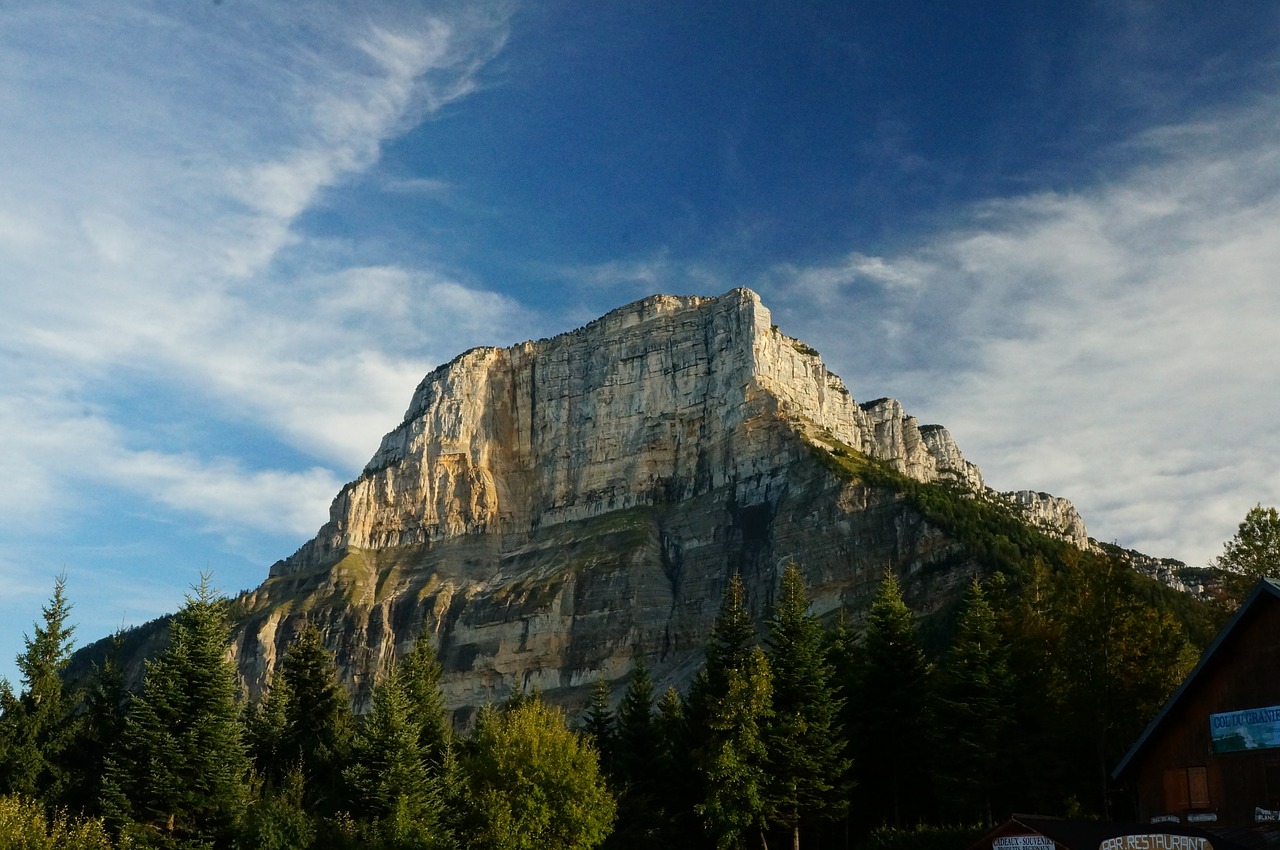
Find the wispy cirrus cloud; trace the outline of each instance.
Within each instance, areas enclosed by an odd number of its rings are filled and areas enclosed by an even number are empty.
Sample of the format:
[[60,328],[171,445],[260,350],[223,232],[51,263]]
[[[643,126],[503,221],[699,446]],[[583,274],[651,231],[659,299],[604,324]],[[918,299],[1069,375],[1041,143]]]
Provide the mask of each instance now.
[[[1048,192],[986,201],[955,228],[933,235],[919,249],[886,258],[852,254],[830,266],[776,268],[761,285],[776,290],[789,331],[813,341],[847,378],[855,395],[897,394],[917,414],[947,425],[996,487],[1047,489],[1076,500],[1094,536],[1201,565],[1216,553],[1250,505],[1280,501],[1280,466],[1240,447],[1280,444],[1280,349],[1274,341],[1280,322],[1280,149],[1276,103],[1269,98],[1242,111],[1146,132],[1120,151],[1135,162],[1104,183],[1070,194]],[[859,333],[843,333],[829,320],[836,308]]]
[[[361,176],[375,164],[386,141],[482,87],[480,73],[505,44],[509,9],[457,6],[426,15],[392,3],[280,5],[244,10],[212,4],[178,8],[141,0],[129,3],[52,3],[0,11],[0,109],[14,118],[1,124],[0,260],[14,284],[0,288],[0,308],[9,329],[0,344],[0,455],[28,493],[0,503],[44,528],[77,511],[76,482],[105,483],[196,519],[210,529],[243,525],[296,533],[318,525],[339,481],[362,463],[407,402],[407,393],[434,359],[448,356],[484,313],[491,334],[521,317],[514,302],[423,269],[353,267],[304,248],[311,239],[298,218],[323,203],[325,190]],[[175,433],[188,405],[236,427],[251,427],[314,461],[283,460],[280,467],[195,445],[152,447],[145,435],[165,424],[141,420],[121,406],[101,403],[113,388],[144,379],[170,400]]]

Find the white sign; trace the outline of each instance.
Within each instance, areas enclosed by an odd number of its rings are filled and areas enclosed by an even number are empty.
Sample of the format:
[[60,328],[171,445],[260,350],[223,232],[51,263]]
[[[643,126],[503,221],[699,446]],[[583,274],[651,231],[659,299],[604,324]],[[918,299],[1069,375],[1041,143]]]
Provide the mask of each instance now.
[[1255,823],[1271,823],[1280,822],[1280,811],[1264,809],[1260,807],[1255,807]]
[[1050,837],[1042,835],[1016,835],[1014,836],[1004,836],[993,839],[992,844],[993,850],[1054,850],[1055,844]]
[[1214,850],[1208,839],[1201,837],[1169,834],[1122,835],[1103,841],[1099,846],[1099,850]]
[[1154,824],[1165,823],[1180,823],[1180,818],[1176,815],[1158,815],[1151,818],[1150,823]]

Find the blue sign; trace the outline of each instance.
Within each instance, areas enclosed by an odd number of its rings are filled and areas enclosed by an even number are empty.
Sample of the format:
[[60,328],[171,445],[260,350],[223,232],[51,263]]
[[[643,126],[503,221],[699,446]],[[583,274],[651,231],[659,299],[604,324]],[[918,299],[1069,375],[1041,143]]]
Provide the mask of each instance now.
[[1211,748],[1215,754],[1247,751],[1259,749],[1280,748],[1280,705],[1210,715]]

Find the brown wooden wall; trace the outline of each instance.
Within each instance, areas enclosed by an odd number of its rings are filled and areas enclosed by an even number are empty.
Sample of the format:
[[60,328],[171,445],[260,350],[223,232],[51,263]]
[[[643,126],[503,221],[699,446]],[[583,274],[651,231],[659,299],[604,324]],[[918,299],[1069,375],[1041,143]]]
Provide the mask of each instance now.
[[1137,783],[1139,816],[1144,822],[1157,815],[1176,814],[1184,820],[1191,811],[1211,811],[1217,813],[1219,825],[1252,826],[1256,807],[1280,809],[1280,749],[1213,755],[1210,748],[1209,714],[1280,705],[1280,601],[1269,593],[1262,593],[1222,643],[1134,761],[1131,772]]

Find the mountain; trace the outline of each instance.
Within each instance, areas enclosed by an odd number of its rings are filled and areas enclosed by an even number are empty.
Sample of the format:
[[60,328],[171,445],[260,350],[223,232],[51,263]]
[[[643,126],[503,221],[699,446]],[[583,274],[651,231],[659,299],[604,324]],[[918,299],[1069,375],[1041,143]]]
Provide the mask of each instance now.
[[[1029,546],[1092,546],[1075,507],[1045,493],[995,494],[941,426],[919,424],[892,398],[859,403],[815,351],[778,330],[755,292],[737,288],[717,298],[654,296],[629,304],[567,334],[504,348],[474,348],[428,374],[417,387],[402,422],[387,435],[359,477],[342,488],[317,536],[273,567],[262,585],[237,599],[233,651],[246,691],[261,694],[291,639],[306,622],[319,627],[359,708],[366,704],[373,682],[419,638],[435,640],[445,670],[445,700],[465,718],[469,710],[532,686],[552,700],[579,705],[597,678],[621,679],[642,654],[661,686],[687,683],[702,660],[702,647],[730,575],[741,571],[753,611],[764,620],[781,570],[792,561],[802,566],[817,613],[848,609],[856,620],[888,569],[895,570],[915,611],[936,613],[953,603],[972,576],[989,573]],[[144,651],[161,636],[155,627],[133,643]]]

